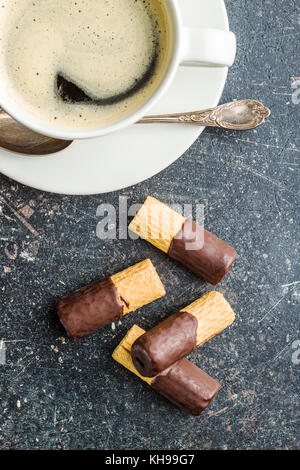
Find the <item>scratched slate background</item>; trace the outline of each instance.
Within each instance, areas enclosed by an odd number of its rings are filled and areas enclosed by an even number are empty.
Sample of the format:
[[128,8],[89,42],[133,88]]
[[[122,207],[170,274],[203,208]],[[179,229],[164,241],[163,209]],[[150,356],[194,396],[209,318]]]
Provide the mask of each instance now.
[[[273,111],[270,120],[256,131],[243,134],[208,129],[184,156],[169,168],[150,180],[118,193],[87,197],[65,197],[39,192],[0,176],[0,216],[1,226],[0,249],[1,271],[0,336],[6,348],[6,364],[0,365],[0,449],[296,449],[297,390],[299,386],[299,319],[300,282],[297,267],[299,224],[298,198],[299,176],[299,94],[295,87],[299,86],[299,2],[291,0],[226,0],[231,26],[238,36],[239,50],[236,63],[230,71],[222,101],[252,97],[263,101]],[[147,329],[212,288],[142,241],[102,241],[95,236],[97,206],[103,202],[117,204],[119,195],[128,196],[129,203],[142,202],[149,193],[166,202],[205,203],[206,227],[236,247],[240,257],[231,272],[217,288],[229,299],[237,314],[237,320],[232,327],[193,353],[191,360],[220,381],[222,388],[217,398],[199,419],[184,414],[112,360],[110,354],[134,321]],[[55,315],[55,302],[58,297],[105,275],[111,274],[146,257],[152,259],[166,286],[167,297],[124,319],[114,330],[111,326],[78,342],[69,342]]]

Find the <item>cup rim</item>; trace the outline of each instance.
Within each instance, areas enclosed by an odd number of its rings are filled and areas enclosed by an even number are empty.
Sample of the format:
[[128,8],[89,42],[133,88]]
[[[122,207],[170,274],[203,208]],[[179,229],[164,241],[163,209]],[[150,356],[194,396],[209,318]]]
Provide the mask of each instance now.
[[36,118],[31,114],[21,109],[15,101],[8,96],[2,95],[0,90],[0,107],[5,111],[13,118],[20,123],[34,131],[40,134],[54,138],[69,140],[81,140],[100,137],[123,129],[134,124],[144,117],[148,112],[161,98],[173,80],[180,62],[182,22],[177,1],[169,0],[167,7],[168,15],[172,14],[173,32],[174,36],[172,40],[172,50],[170,52],[170,58],[165,73],[157,87],[144,103],[138,109],[121,119],[111,124],[90,128],[74,129],[55,126]]

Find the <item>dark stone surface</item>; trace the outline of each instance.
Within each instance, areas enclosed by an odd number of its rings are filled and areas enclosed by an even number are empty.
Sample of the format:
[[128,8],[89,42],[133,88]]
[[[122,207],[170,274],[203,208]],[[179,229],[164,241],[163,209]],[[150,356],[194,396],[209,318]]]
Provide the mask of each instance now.
[[[299,382],[298,348],[300,283],[297,268],[299,218],[297,189],[299,185],[299,110],[294,87],[300,74],[297,52],[299,41],[299,3],[295,1],[226,0],[232,29],[237,33],[239,45],[238,59],[230,71],[222,102],[236,98],[257,98],[271,108],[272,116],[267,123],[256,131],[242,134],[208,129],[186,154],[165,171],[148,181],[118,193],[87,197],[65,197],[44,193],[25,187],[1,176],[0,249],[1,271],[0,335],[7,349],[7,365],[0,365],[0,448],[29,449],[263,449],[291,449],[296,447],[297,386]],[[236,247],[239,257],[233,268],[218,288],[232,304],[237,314],[236,324],[191,354],[190,359],[223,384],[219,395],[200,419],[186,415],[111,359],[111,353],[133,322],[147,329],[212,288],[143,241],[101,241],[95,233],[97,223],[96,210],[101,201],[117,204],[119,195],[129,196],[129,203],[142,202],[149,193],[168,203],[204,203],[206,208],[206,227]],[[78,342],[69,342],[59,324],[54,307],[57,298],[89,282],[115,272],[146,257],[152,259],[166,286],[167,297],[127,317],[114,330],[110,326]],[[25,227],[5,201],[27,220],[38,233]]]

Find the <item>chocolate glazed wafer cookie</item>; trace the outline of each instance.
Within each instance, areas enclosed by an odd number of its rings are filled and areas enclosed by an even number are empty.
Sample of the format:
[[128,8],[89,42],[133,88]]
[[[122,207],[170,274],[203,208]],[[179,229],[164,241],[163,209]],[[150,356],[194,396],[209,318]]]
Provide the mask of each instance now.
[[189,354],[196,348],[207,341],[233,323],[235,315],[229,304],[220,293],[214,292],[210,292],[179,312],[171,316],[146,333],[139,337],[132,346],[131,353],[134,366],[142,376],[149,377],[153,377],[160,373],[182,358]]
[[129,226],[130,230],[139,235],[180,263],[193,272],[205,280],[214,285],[218,284],[223,278],[229,270],[236,258],[237,254],[235,250],[229,245],[191,220],[185,218],[154,198],[148,197],[145,202],[132,221]]
[[112,276],[94,283],[79,290],[68,296],[64,297],[57,302],[57,311],[61,322],[65,328],[69,337],[74,339],[83,337],[106,325],[118,320],[123,316],[165,295],[165,289],[151,261],[147,259]]
[[134,325],[127,334],[115,350],[113,354],[114,359],[136,375],[157,391],[183,410],[194,415],[200,415],[205,408],[209,405],[219,390],[220,384],[196,366],[186,359],[180,360],[153,378],[147,378],[142,376],[136,369],[132,361],[131,354],[132,344],[141,336],[146,332],[136,325]]

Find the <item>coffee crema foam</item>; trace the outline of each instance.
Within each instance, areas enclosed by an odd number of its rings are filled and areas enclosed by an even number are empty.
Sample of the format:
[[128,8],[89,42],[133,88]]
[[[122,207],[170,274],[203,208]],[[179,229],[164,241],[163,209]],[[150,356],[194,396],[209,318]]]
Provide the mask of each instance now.
[[[163,0],[0,0],[0,50],[1,82],[11,97],[23,110],[44,121],[58,126],[75,128],[92,127],[109,124],[122,118],[134,111],[150,96],[160,81],[168,55],[169,41],[169,34]],[[77,86],[89,97],[89,101],[76,102],[72,100],[64,101],[60,95],[57,85],[58,74]]]

